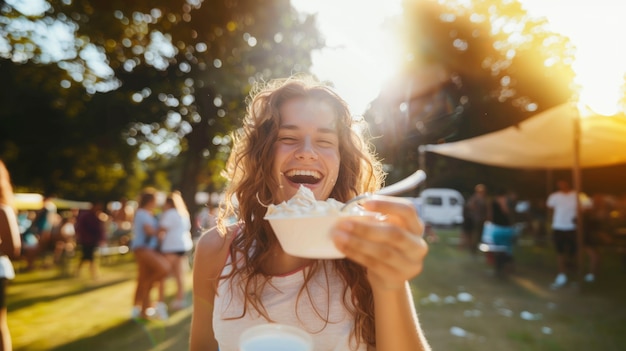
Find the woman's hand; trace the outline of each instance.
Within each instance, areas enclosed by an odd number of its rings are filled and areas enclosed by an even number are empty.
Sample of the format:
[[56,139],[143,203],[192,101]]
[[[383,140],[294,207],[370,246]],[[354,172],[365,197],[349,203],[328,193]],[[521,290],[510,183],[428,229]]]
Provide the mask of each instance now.
[[387,217],[383,220],[379,220],[367,217],[355,219],[341,219],[332,231],[335,244],[349,259],[368,268],[368,278],[373,289],[381,288],[386,289],[405,289],[405,282],[415,277],[422,271],[424,259],[428,251],[428,246],[422,237],[424,226],[412,204],[404,199],[386,196],[375,196],[362,204],[366,210],[381,213]]

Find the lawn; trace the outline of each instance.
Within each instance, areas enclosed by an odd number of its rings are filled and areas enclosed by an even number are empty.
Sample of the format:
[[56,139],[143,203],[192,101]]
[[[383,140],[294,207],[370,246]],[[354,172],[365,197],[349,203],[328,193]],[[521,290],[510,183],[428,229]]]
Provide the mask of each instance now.
[[[580,287],[571,284],[557,292],[547,288],[554,276],[554,257],[551,247],[521,245],[516,248],[516,271],[505,279],[495,278],[482,256],[472,256],[452,244],[458,236],[458,231],[439,229],[440,242],[432,244],[424,272],[413,283],[416,303],[421,323],[434,350],[610,350],[623,350],[626,343],[626,269],[614,250],[604,250],[598,282]],[[18,274],[8,289],[9,322],[15,350],[99,351],[104,350],[188,350],[190,308],[174,312],[167,322],[153,321],[142,323],[132,321],[128,318],[134,286],[134,264],[130,255],[102,266],[102,278],[94,283],[84,271],[84,277],[68,277],[53,269]],[[168,297],[173,294],[174,287],[172,281],[167,287]],[[187,287],[191,288],[191,278],[187,274]]]
[[[135,286],[135,266],[131,255],[120,257],[117,261],[102,266],[100,280],[93,282],[85,269],[82,277],[70,277],[64,276],[54,269],[20,273],[8,288],[9,323],[15,350],[62,350],[66,351],[91,350],[188,350],[190,309],[172,312],[168,322],[154,321],[140,323],[129,319],[131,302]],[[174,282],[170,280],[166,291],[170,299],[174,292]],[[187,288],[191,288],[191,274],[186,274]]]
[[439,230],[441,242],[431,246],[424,273],[414,281],[415,297],[420,318],[428,339],[435,350],[601,350],[624,350],[626,346],[626,266],[614,249],[602,249],[601,267],[596,283],[581,285],[571,284],[557,291],[550,290],[549,286],[555,275],[555,258],[552,248],[520,243],[515,252],[515,271],[505,279],[496,278],[482,256],[474,257],[457,249],[455,245],[447,244],[458,236],[457,232]]

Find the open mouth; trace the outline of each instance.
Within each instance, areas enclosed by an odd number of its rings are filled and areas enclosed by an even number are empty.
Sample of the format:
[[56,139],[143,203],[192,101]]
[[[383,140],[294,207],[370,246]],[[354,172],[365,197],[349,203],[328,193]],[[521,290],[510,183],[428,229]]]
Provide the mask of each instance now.
[[288,180],[293,183],[300,184],[316,184],[320,182],[322,178],[322,176],[319,172],[311,170],[290,170],[284,174],[287,179]]

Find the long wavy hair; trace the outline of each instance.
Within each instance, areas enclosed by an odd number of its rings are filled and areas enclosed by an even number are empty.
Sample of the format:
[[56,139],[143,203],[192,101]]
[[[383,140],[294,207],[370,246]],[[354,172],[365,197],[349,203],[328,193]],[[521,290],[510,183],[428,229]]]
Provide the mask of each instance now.
[[[226,278],[239,275],[244,298],[243,318],[248,308],[252,308],[269,320],[262,303],[260,290],[270,277],[261,270],[269,258],[270,250],[279,243],[269,223],[263,219],[266,209],[261,203],[278,203],[274,193],[280,186],[272,175],[274,160],[274,147],[281,122],[280,108],[286,102],[299,97],[325,103],[332,107],[336,120],[339,145],[340,163],[338,177],[329,197],[344,202],[361,193],[376,190],[381,186],[384,176],[380,162],[375,157],[373,149],[363,136],[367,130],[364,120],[351,115],[346,102],[329,87],[307,76],[300,76],[274,81],[255,87],[247,100],[248,106],[243,126],[233,134],[234,143],[225,171],[229,184],[226,191],[225,202],[218,219],[218,228],[225,234],[228,218],[237,217],[241,233],[234,238],[230,248],[231,257],[243,257],[243,264],[234,265],[232,272]],[[365,268],[346,259],[329,261],[345,283],[343,304],[354,317],[355,325],[351,338],[375,345],[374,309],[371,288],[367,279]],[[315,260],[305,278],[305,282],[299,296],[307,289],[307,283],[317,270],[322,269],[328,274],[326,266]],[[324,320],[328,323],[327,315]]]
[[185,218],[189,218],[189,212],[187,207],[182,196],[181,192],[176,190],[170,193],[166,198],[165,202],[174,208],[178,212],[181,217]]

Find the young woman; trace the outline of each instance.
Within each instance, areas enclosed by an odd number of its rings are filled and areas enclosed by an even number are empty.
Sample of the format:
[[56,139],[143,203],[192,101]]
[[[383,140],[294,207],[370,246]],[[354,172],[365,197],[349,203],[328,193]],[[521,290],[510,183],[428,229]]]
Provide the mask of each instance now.
[[[176,297],[171,306],[174,309],[179,309],[185,307],[183,276],[184,264],[189,262],[182,260],[188,252],[192,249],[193,245],[191,234],[191,225],[189,213],[180,192],[174,191],[166,198],[162,213],[159,220],[159,224],[160,250],[171,265],[171,273],[175,280],[177,288]],[[160,285],[160,296],[163,297],[164,293],[164,284]]]
[[[154,215],[154,211],[157,205],[156,196],[156,192],[152,189],[146,189],[140,196],[138,207],[134,217],[133,228],[134,233],[131,244],[131,248],[134,253],[138,271],[137,278],[137,284],[134,299],[134,305],[131,314],[131,318],[146,318],[150,316],[149,309],[151,306],[150,293],[153,285],[166,277],[170,270],[169,262],[160,253],[156,251],[157,244],[158,222]],[[161,308],[156,310],[160,314],[167,314],[162,305]],[[162,318],[166,316],[158,316]]]
[[[226,171],[230,181],[226,196],[226,205],[217,227],[201,237],[195,251],[193,292],[194,299],[190,350],[235,351],[240,333],[252,326],[272,322],[293,325],[309,332],[314,339],[316,351],[341,350],[415,351],[429,349],[418,322],[408,282],[421,272],[427,246],[422,237],[423,225],[409,201],[388,197],[376,197],[364,203],[366,209],[388,215],[385,221],[341,221],[332,232],[335,244],[348,258],[337,260],[315,260],[290,256],[283,251],[268,222],[263,219],[266,209],[262,204],[282,202],[291,198],[302,184],[311,189],[317,200],[335,199],[344,202],[361,193],[379,189],[383,176],[380,163],[375,160],[369,147],[358,134],[365,126],[352,118],[345,102],[329,88],[307,78],[293,78],[272,82],[253,93],[242,129],[237,133]],[[227,226],[226,218],[235,214],[240,222]]]

